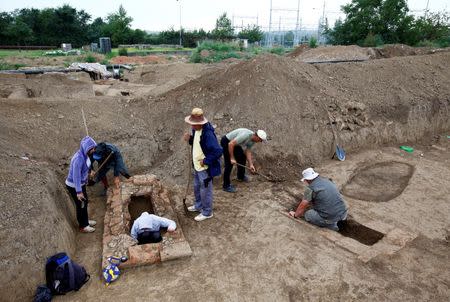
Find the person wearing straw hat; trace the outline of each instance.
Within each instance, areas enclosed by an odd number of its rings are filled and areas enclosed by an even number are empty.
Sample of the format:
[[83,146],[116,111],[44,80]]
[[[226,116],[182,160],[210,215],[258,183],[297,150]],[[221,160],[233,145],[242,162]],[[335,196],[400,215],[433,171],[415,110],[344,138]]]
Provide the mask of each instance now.
[[194,181],[194,194],[195,200],[193,205],[188,207],[188,211],[195,212],[200,212],[194,219],[197,221],[202,221],[213,217],[213,187],[212,178],[221,174],[220,156],[221,158],[223,151],[218,143],[213,126],[208,121],[204,116],[202,108],[194,108],[189,116],[186,115],[185,122],[192,126],[192,130],[191,134],[185,133],[184,138],[192,147],[192,158]]
[[295,211],[290,211],[289,214],[295,218],[303,216],[306,221],[312,224],[338,231],[338,222],[341,221],[346,220],[348,211],[347,207],[336,185],[330,180],[322,177],[312,168],[307,168],[302,173],[303,177],[301,181],[307,184],[302,200]]
[[267,133],[263,130],[258,130],[255,132],[245,128],[240,128],[232,131],[221,138],[221,145],[224,151],[224,161],[223,190],[232,193],[236,192],[235,187],[231,185],[231,181],[230,178],[233,165],[238,164],[237,171],[237,180],[247,182],[248,178],[245,174],[245,165],[248,160],[250,172],[257,172],[253,164],[251,149],[255,143],[266,142],[267,140]]

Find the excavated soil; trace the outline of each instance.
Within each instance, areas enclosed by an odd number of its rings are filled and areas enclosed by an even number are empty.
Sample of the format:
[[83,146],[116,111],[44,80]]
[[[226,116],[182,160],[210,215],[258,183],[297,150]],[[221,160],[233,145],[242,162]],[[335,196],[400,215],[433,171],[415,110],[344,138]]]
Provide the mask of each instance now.
[[365,167],[355,173],[355,174],[343,188],[343,194],[350,197],[367,201],[384,202],[388,201],[400,195],[407,186],[414,171],[413,167],[405,163],[397,162],[385,162]]
[[[111,87],[131,92],[118,95],[90,93],[106,83],[95,83],[52,75],[16,80],[20,85],[43,92],[36,96],[15,95],[15,80],[0,78],[2,93],[0,112],[1,215],[0,237],[2,241],[0,265],[3,296],[17,301],[30,300],[36,286],[45,280],[43,272],[45,258],[64,249],[94,276],[81,290],[54,299],[58,301],[162,300],[167,301],[218,300],[222,301],[419,300],[447,301],[449,295],[450,269],[448,258],[450,173],[449,138],[450,52],[433,54],[399,57],[354,63],[309,65],[288,57],[265,55],[249,61],[196,68],[189,65],[166,66],[152,74],[154,65],[135,70],[129,75],[129,82],[113,81]],[[118,281],[106,289],[100,278],[103,218],[105,207],[100,185],[89,189],[91,217],[98,221],[97,231],[92,234],[77,233],[73,204],[65,192],[64,180],[71,157],[85,132],[80,111],[83,105],[90,133],[97,141],[111,141],[119,147],[132,173],[155,173],[170,190],[183,232],[193,251],[192,258],[124,271]],[[416,239],[394,254],[382,254],[364,264],[353,254],[319,235],[319,230],[296,223],[282,215],[278,211],[295,206],[304,188],[299,179],[300,170],[313,165],[322,175],[332,178],[341,189],[361,168],[387,162],[407,164],[415,168],[406,186],[393,177],[390,182],[403,190],[390,202],[366,202],[358,196],[345,198],[356,221],[364,221],[364,217],[419,235]],[[221,191],[221,178],[215,180],[214,218],[200,223],[183,214],[183,187],[187,181],[189,149],[180,137],[188,128],[183,120],[194,106],[202,107],[216,130],[218,138],[235,128],[265,129],[270,137],[269,143],[256,145],[254,149],[257,171],[284,181],[274,183],[252,174],[250,183],[237,183],[238,193],[232,194]],[[334,148],[330,122],[334,125],[348,157],[344,162],[330,161]],[[174,83],[155,93],[165,77]],[[416,149],[411,154],[398,149],[404,143]],[[390,168],[374,170],[383,179]],[[57,92],[52,92],[52,78],[56,84]],[[178,67],[190,72],[176,73]],[[195,69],[193,79],[186,75]]]

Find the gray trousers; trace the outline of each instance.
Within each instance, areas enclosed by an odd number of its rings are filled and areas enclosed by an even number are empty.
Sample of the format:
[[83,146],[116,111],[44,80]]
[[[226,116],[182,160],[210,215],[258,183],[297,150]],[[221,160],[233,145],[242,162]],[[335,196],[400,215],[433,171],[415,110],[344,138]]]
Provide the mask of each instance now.
[[335,231],[339,231],[339,229],[337,225],[337,222],[341,220],[345,220],[347,217],[347,212],[346,210],[344,214],[337,218],[332,220],[325,219],[319,215],[319,213],[313,209],[310,209],[305,212],[304,217],[305,220],[310,223],[316,225],[320,227],[323,227],[331,229]]

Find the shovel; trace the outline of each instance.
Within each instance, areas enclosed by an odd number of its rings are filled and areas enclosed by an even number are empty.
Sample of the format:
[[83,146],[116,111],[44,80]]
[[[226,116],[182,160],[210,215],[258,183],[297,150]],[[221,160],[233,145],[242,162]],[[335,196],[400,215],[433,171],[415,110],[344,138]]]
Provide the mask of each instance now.
[[[267,180],[271,182],[278,182],[279,180],[274,179],[270,177],[255,171],[254,173],[253,171],[253,173],[263,177]],[[240,166],[249,170],[251,169],[248,166],[240,164],[236,162],[236,165],[239,166]]]
[[187,194],[188,196],[189,187],[191,182],[192,168],[192,163],[190,159],[192,158],[192,151],[190,147],[189,148],[189,157],[187,163],[188,161],[189,169],[188,182],[187,182],[185,194],[183,200],[183,205],[186,216],[187,214],[188,216],[189,212],[188,208],[186,204]]
[[334,141],[334,152],[332,158],[337,157],[339,161],[344,161],[346,156],[345,150],[338,144],[338,138],[335,127],[334,128],[333,120],[332,120],[330,112],[327,110],[326,110],[330,124],[333,135]]

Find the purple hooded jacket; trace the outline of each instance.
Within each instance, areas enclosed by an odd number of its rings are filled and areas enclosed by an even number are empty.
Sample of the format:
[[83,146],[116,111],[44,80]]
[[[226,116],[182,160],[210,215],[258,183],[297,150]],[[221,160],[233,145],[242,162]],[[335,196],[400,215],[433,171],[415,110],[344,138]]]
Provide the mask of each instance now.
[[82,186],[86,184],[88,176],[89,171],[89,167],[87,163],[88,157],[87,152],[98,145],[91,137],[87,136],[82,139],[80,144],[80,148],[73,156],[70,164],[69,173],[66,180],[66,184],[71,187],[75,188],[77,193],[82,193]]

